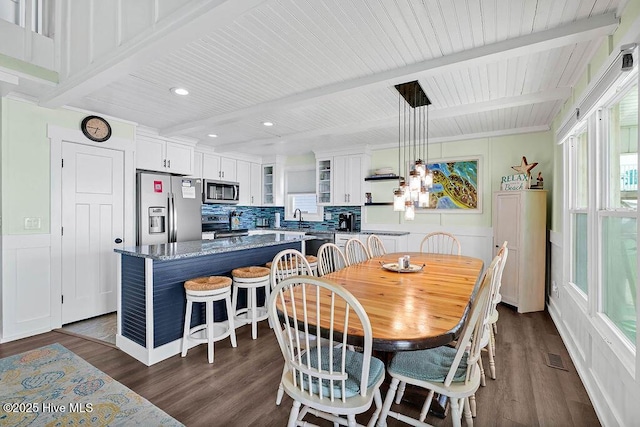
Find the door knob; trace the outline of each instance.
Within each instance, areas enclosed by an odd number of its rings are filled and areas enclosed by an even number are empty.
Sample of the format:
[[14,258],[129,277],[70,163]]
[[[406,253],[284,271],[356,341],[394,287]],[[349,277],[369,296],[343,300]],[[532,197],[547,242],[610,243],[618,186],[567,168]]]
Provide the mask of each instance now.
[[119,244],[123,242],[124,241],[120,238],[116,238],[115,241],[115,243]]

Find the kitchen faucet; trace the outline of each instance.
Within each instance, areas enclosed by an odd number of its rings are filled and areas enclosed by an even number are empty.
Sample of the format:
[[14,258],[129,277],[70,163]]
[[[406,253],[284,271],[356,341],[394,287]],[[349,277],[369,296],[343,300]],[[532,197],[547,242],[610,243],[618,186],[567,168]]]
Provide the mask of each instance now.
[[[293,215],[293,218],[298,218],[298,227],[300,230],[302,227],[302,213],[300,209],[298,208],[296,208]],[[299,218],[297,216],[297,215],[298,211],[300,215]]]

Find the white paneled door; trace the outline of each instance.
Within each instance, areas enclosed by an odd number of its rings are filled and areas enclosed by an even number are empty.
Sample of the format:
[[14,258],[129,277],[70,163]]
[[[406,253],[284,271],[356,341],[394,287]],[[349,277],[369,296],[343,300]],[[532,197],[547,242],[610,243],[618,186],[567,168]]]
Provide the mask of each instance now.
[[116,289],[117,272],[116,267],[117,256],[113,251],[114,247],[122,247],[123,231],[123,204],[124,190],[123,175],[124,159],[123,152],[119,151],[72,143],[63,142],[62,147],[62,250],[62,324],[68,323],[115,311],[117,306]]

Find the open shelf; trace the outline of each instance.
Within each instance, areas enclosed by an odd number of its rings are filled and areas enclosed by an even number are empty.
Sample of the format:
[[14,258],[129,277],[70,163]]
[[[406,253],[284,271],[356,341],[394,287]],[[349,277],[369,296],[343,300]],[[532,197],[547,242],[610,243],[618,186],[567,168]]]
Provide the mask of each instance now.
[[403,179],[405,178],[397,176],[393,175],[394,176],[387,175],[377,176],[373,175],[375,176],[369,176],[364,178],[364,181],[379,181],[394,180]]

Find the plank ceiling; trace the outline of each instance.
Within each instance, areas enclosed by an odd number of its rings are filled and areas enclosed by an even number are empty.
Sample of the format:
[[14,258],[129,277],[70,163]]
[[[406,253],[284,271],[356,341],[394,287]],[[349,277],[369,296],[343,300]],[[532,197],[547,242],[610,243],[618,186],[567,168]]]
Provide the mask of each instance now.
[[[191,137],[222,152],[235,151],[253,154],[304,153],[314,149],[363,145],[374,147],[393,146],[398,138],[398,95],[392,85],[417,78],[432,102],[429,135],[431,141],[447,141],[477,136],[513,134],[548,129],[601,41],[612,29],[560,40],[563,30],[575,24],[618,12],[619,0],[268,0],[234,20],[151,61],[106,86],[70,103],[74,106],[133,121],[159,130],[161,134]],[[187,87],[192,94],[184,98],[169,94],[169,87]],[[540,34],[544,42],[535,43],[530,35]],[[263,121],[274,121],[275,126],[266,128]],[[220,135],[214,139],[206,136],[211,133]]]

